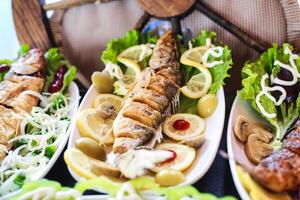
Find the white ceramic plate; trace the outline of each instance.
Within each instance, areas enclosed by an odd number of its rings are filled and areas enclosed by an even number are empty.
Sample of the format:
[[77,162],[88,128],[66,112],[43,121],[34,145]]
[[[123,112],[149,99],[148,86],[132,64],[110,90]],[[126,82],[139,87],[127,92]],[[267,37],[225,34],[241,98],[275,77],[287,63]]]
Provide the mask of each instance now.
[[[218,149],[222,134],[224,122],[225,114],[225,100],[223,88],[221,88],[217,94],[218,100],[218,104],[216,109],[213,115],[206,120],[205,141],[201,148],[198,148],[196,158],[192,165],[184,172],[186,179],[181,185],[190,185],[194,183],[200,179],[207,171],[211,165],[216,155]],[[83,99],[79,108],[78,112],[85,109],[90,108],[93,100],[98,93],[97,92],[94,86],[91,86]],[[69,139],[68,148],[75,147],[75,141],[81,136],[76,126],[71,134]],[[69,170],[74,179],[78,181],[82,180],[83,178],[79,176],[73,171],[69,167]]]
[[243,165],[250,167],[254,165],[248,160],[244,151],[244,145],[235,138],[233,130],[234,124],[236,120],[239,115],[247,116],[248,119],[252,121],[258,121],[267,123],[266,121],[257,114],[247,102],[241,99],[237,96],[234,101],[232,106],[230,115],[228,123],[227,136],[227,147],[229,159],[230,168],[234,183],[237,189],[239,194],[243,200],[250,200],[250,198],[248,194],[242,185],[239,179],[237,174],[236,167],[237,166],[236,161],[238,160],[239,163],[243,163]]
[[[77,111],[79,104],[79,99],[80,99],[78,86],[73,82],[72,82],[69,87],[68,92],[69,93],[72,100],[73,101],[75,102],[74,108],[71,114],[70,119],[71,117],[71,122],[69,130],[65,135],[56,151],[50,160],[45,168],[33,178],[33,180],[37,180],[42,178],[47,175],[47,174],[55,163],[62,152],[68,140],[70,133],[74,132],[74,130],[76,122],[76,117]],[[5,200],[14,195],[20,191],[16,191],[8,194],[4,196],[0,197],[0,200]]]

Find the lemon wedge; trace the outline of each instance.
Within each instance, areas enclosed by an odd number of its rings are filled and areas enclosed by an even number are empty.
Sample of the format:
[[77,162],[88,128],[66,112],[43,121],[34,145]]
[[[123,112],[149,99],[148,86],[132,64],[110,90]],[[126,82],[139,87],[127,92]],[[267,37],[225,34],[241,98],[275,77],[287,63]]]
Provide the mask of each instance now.
[[152,169],[151,170],[155,172],[157,172],[161,171],[165,169],[172,169],[180,171],[182,171],[188,168],[193,162],[195,158],[196,154],[195,150],[192,148],[186,145],[173,143],[164,143],[157,145],[155,149],[160,150],[168,150],[174,152],[174,158],[169,160],[162,163],[156,164],[156,166]]
[[186,139],[193,138],[200,135],[204,132],[206,126],[205,124],[205,120],[200,117],[197,115],[191,114],[181,113],[179,114],[175,114],[168,118],[167,118],[163,124],[163,133],[165,134],[172,139],[173,139],[177,141],[182,141]]
[[88,179],[95,178],[96,176],[96,175],[92,173],[92,168],[89,157],[87,156],[79,150],[74,148],[70,148],[66,150],[64,154],[64,159],[68,167],[72,169],[75,173],[81,177]]
[[84,137],[88,137],[93,139],[97,141],[102,144],[109,144],[113,143],[114,139],[112,132],[112,129],[113,119],[111,118],[104,119],[101,115],[99,111],[96,109],[87,109],[82,111],[78,114],[77,121],[77,126],[81,135]]
[[188,97],[193,99],[197,99],[206,94],[208,91],[210,87],[212,82],[212,78],[210,73],[208,69],[202,65],[200,64],[195,68],[199,69],[200,73],[193,76],[190,79],[187,83],[186,85],[181,88],[180,89],[183,94]]
[[153,49],[154,45],[152,44],[142,44],[140,45],[136,45],[128,48],[119,54],[118,58],[127,58],[134,61],[139,62],[143,60],[145,58],[149,56],[153,53]]
[[199,63],[201,63],[201,59],[202,57],[209,48],[210,47],[204,46],[199,46],[201,47],[196,47],[188,50],[183,53],[180,59],[180,62],[185,65],[196,67],[198,68],[199,66],[201,69],[202,65]]
[[117,60],[123,64],[127,67],[128,67],[125,73],[125,75],[139,75],[141,71],[141,69],[137,61],[135,60],[133,60],[128,58],[118,57]]
[[96,108],[103,103],[107,102],[111,104],[115,107],[115,111],[117,114],[120,110],[123,102],[123,99],[120,97],[116,95],[110,94],[98,94],[94,99],[92,103],[92,107],[95,108]]

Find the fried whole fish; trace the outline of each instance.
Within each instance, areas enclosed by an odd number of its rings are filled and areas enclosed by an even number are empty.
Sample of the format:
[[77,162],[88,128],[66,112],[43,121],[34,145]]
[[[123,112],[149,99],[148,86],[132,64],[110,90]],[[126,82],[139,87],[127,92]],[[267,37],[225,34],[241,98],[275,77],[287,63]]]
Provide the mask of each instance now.
[[31,49],[25,56],[18,59],[11,67],[0,84],[0,160],[2,160],[10,149],[11,145],[9,142],[10,139],[20,134],[20,125],[23,119],[24,113],[30,113],[33,106],[37,106],[39,100],[35,97],[25,93],[24,92],[28,90],[34,91],[40,93],[42,90],[44,83],[44,78],[41,76],[42,72],[46,65],[46,61],[44,57],[44,52],[39,49]]
[[131,149],[142,146],[153,147],[160,138],[161,136],[161,125],[166,116],[175,111],[178,102],[179,94],[179,89],[182,84],[182,74],[180,70],[179,57],[179,53],[176,41],[171,32],[168,32],[159,39],[155,47],[149,62],[149,67],[142,72],[135,85],[128,95],[123,107],[114,121],[113,126],[113,131],[115,138],[113,146],[113,151],[116,153],[123,153]]
[[300,187],[300,121],[298,121],[295,128],[290,132],[284,140],[281,148],[275,151],[270,155],[262,160],[254,169],[251,174],[255,180],[270,190],[276,192],[293,191],[297,191]]

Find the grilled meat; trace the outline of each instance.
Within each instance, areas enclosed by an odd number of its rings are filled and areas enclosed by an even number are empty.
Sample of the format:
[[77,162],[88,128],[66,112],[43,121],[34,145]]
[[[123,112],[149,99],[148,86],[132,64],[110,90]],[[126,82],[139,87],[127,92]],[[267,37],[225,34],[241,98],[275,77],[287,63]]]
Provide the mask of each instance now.
[[46,64],[42,51],[38,49],[33,49],[27,53],[24,57],[20,58],[16,63],[14,63],[9,72],[5,75],[4,79],[0,84],[0,161],[4,158],[6,154],[11,147],[9,140],[16,136],[20,133],[20,125],[22,121],[22,116],[26,113],[31,112],[32,107],[37,105],[38,99],[35,97],[25,93],[24,92],[28,90],[34,91],[40,93],[42,90],[44,83],[44,79],[40,77],[33,75],[41,72]]
[[165,116],[175,109],[176,105],[175,101],[178,97],[179,93],[179,89],[182,83],[182,76],[179,65],[179,55],[176,41],[173,37],[170,31],[159,39],[149,63],[150,67],[144,70],[134,87],[127,96],[123,107],[119,113],[113,124],[113,129],[115,140],[113,147],[113,151],[116,153],[123,153],[131,149],[141,146],[154,146],[161,133],[161,124],[163,121]]
[[282,147],[278,150],[274,151],[271,155],[262,160],[254,169],[252,173],[251,173],[254,179],[267,188],[275,192],[292,191],[297,191],[300,186],[300,127],[299,127],[292,130],[287,136],[284,140]]

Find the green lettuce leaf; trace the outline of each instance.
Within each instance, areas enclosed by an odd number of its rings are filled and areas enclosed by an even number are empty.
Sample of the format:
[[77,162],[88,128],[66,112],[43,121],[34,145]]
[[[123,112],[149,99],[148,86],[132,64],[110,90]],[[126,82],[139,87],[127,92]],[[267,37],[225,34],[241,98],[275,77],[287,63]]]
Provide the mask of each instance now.
[[45,79],[44,92],[48,92],[51,85],[54,81],[56,72],[60,67],[65,66],[66,66],[68,70],[65,74],[64,76],[63,85],[59,92],[65,92],[66,89],[70,84],[76,77],[76,73],[77,73],[76,67],[70,64],[68,60],[67,61],[63,53],[62,54],[58,48],[51,48],[46,52],[45,56],[47,63],[46,77]]
[[64,93],[65,91],[71,83],[72,81],[76,79],[77,74],[77,70],[76,67],[72,66],[69,66],[68,71],[65,73],[63,81],[63,85],[59,92]]
[[[161,187],[156,183],[152,177],[141,177],[134,179],[130,180],[129,182],[133,187],[138,194],[140,195],[142,191],[146,191],[145,190],[153,192],[153,197],[165,196],[169,200],[179,200],[186,196],[191,197],[196,200],[219,200],[216,196],[206,193],[201,193],[195,188],[191,186],[179,187],[171,187],[167,188]],[[88,190],[95,189],[100,189],[108,193],[110,197],[115,197],[122,186],[122,184],[113,182],[105,177],[99,177],[94,179],[86,180],[77,183],[73,188],[81,194]],[[63,191],[71,189],[67,187],[63,187],[58,183],[54,181],[49,181],[45,179],[40,180],[31,182],[24,185],[20,193],[13,197],[12,200],[16,200],[22,197],[30,192],[32,193],[37,189],[45,187],[50,187],[55,189],[55,191]],[[236,200],[236,197],[227,196],[225,197],[219,199],[221,200]],[[71,200],[74,198],[70,197],[66,197],[66,199]]]
[[115,183],[108,179],[104,177],[98,177],[98,178],[87,180],[82,181],[77,183],[76,184],[74,188],[80,192],[82,193],[87,190],[92,189],[100,189],[104,191],[110,195],[110,196],[114,197],[120,189],[122,185],[118,183]]
[[29,52],[30,48],[31,47],[27,44],[22,44],[18,52],[18,56],[21,57],[22,57],[27,53]]
[[[281,140],[283,136],[287,130],[290,126],[300,114],[300,95],[295,102],[288,103],[284,101],[280,106],[276,106],[271,100],[264,95],[261,97],[260,102],[264,108],[266,112],[271,113],[275,113],[277,116],[274,118],[269,118],[262,114],[256,103],[256,97],[262,89],[260,84],[262,76],[267,73],[267,74],[276,76],[280,70],[279,66],[274,66],[274,61],[278,60],[286,64],[289,64],[289,55],[284,54],[284,49],[287,48],[294,49],[288,44],[283,44],[282,48],[278,48],[278,44],[274,44],[272,48],[270,48],[259,57],[259,59],[254,62],[249,62],[245,64],[242,70],[242,84],[243,88],[239,91],[238,90],[238,95],[243,99],[249,102],[253,108],[255,110],[265,119],[273,126],[275,133],[275,139],[273,143],[273,147],[278,148],[281,146]],[[297,67],[300,69],[300,64],[299,59],[296,62]],[[265,82],[266,86],[270,86],[270,82],[269,80]]]
[[58,191],[61,189],[61,185],[58,182],[50,181],[46,179],[42,179],[40,180],[26,183],[22,188],[21,192],[19,193],[15,196],[10,199],[12,200],[16,200],[20,199],[24,196],[30,192],[31,192],[39,188],[44,187],[51,187]]

